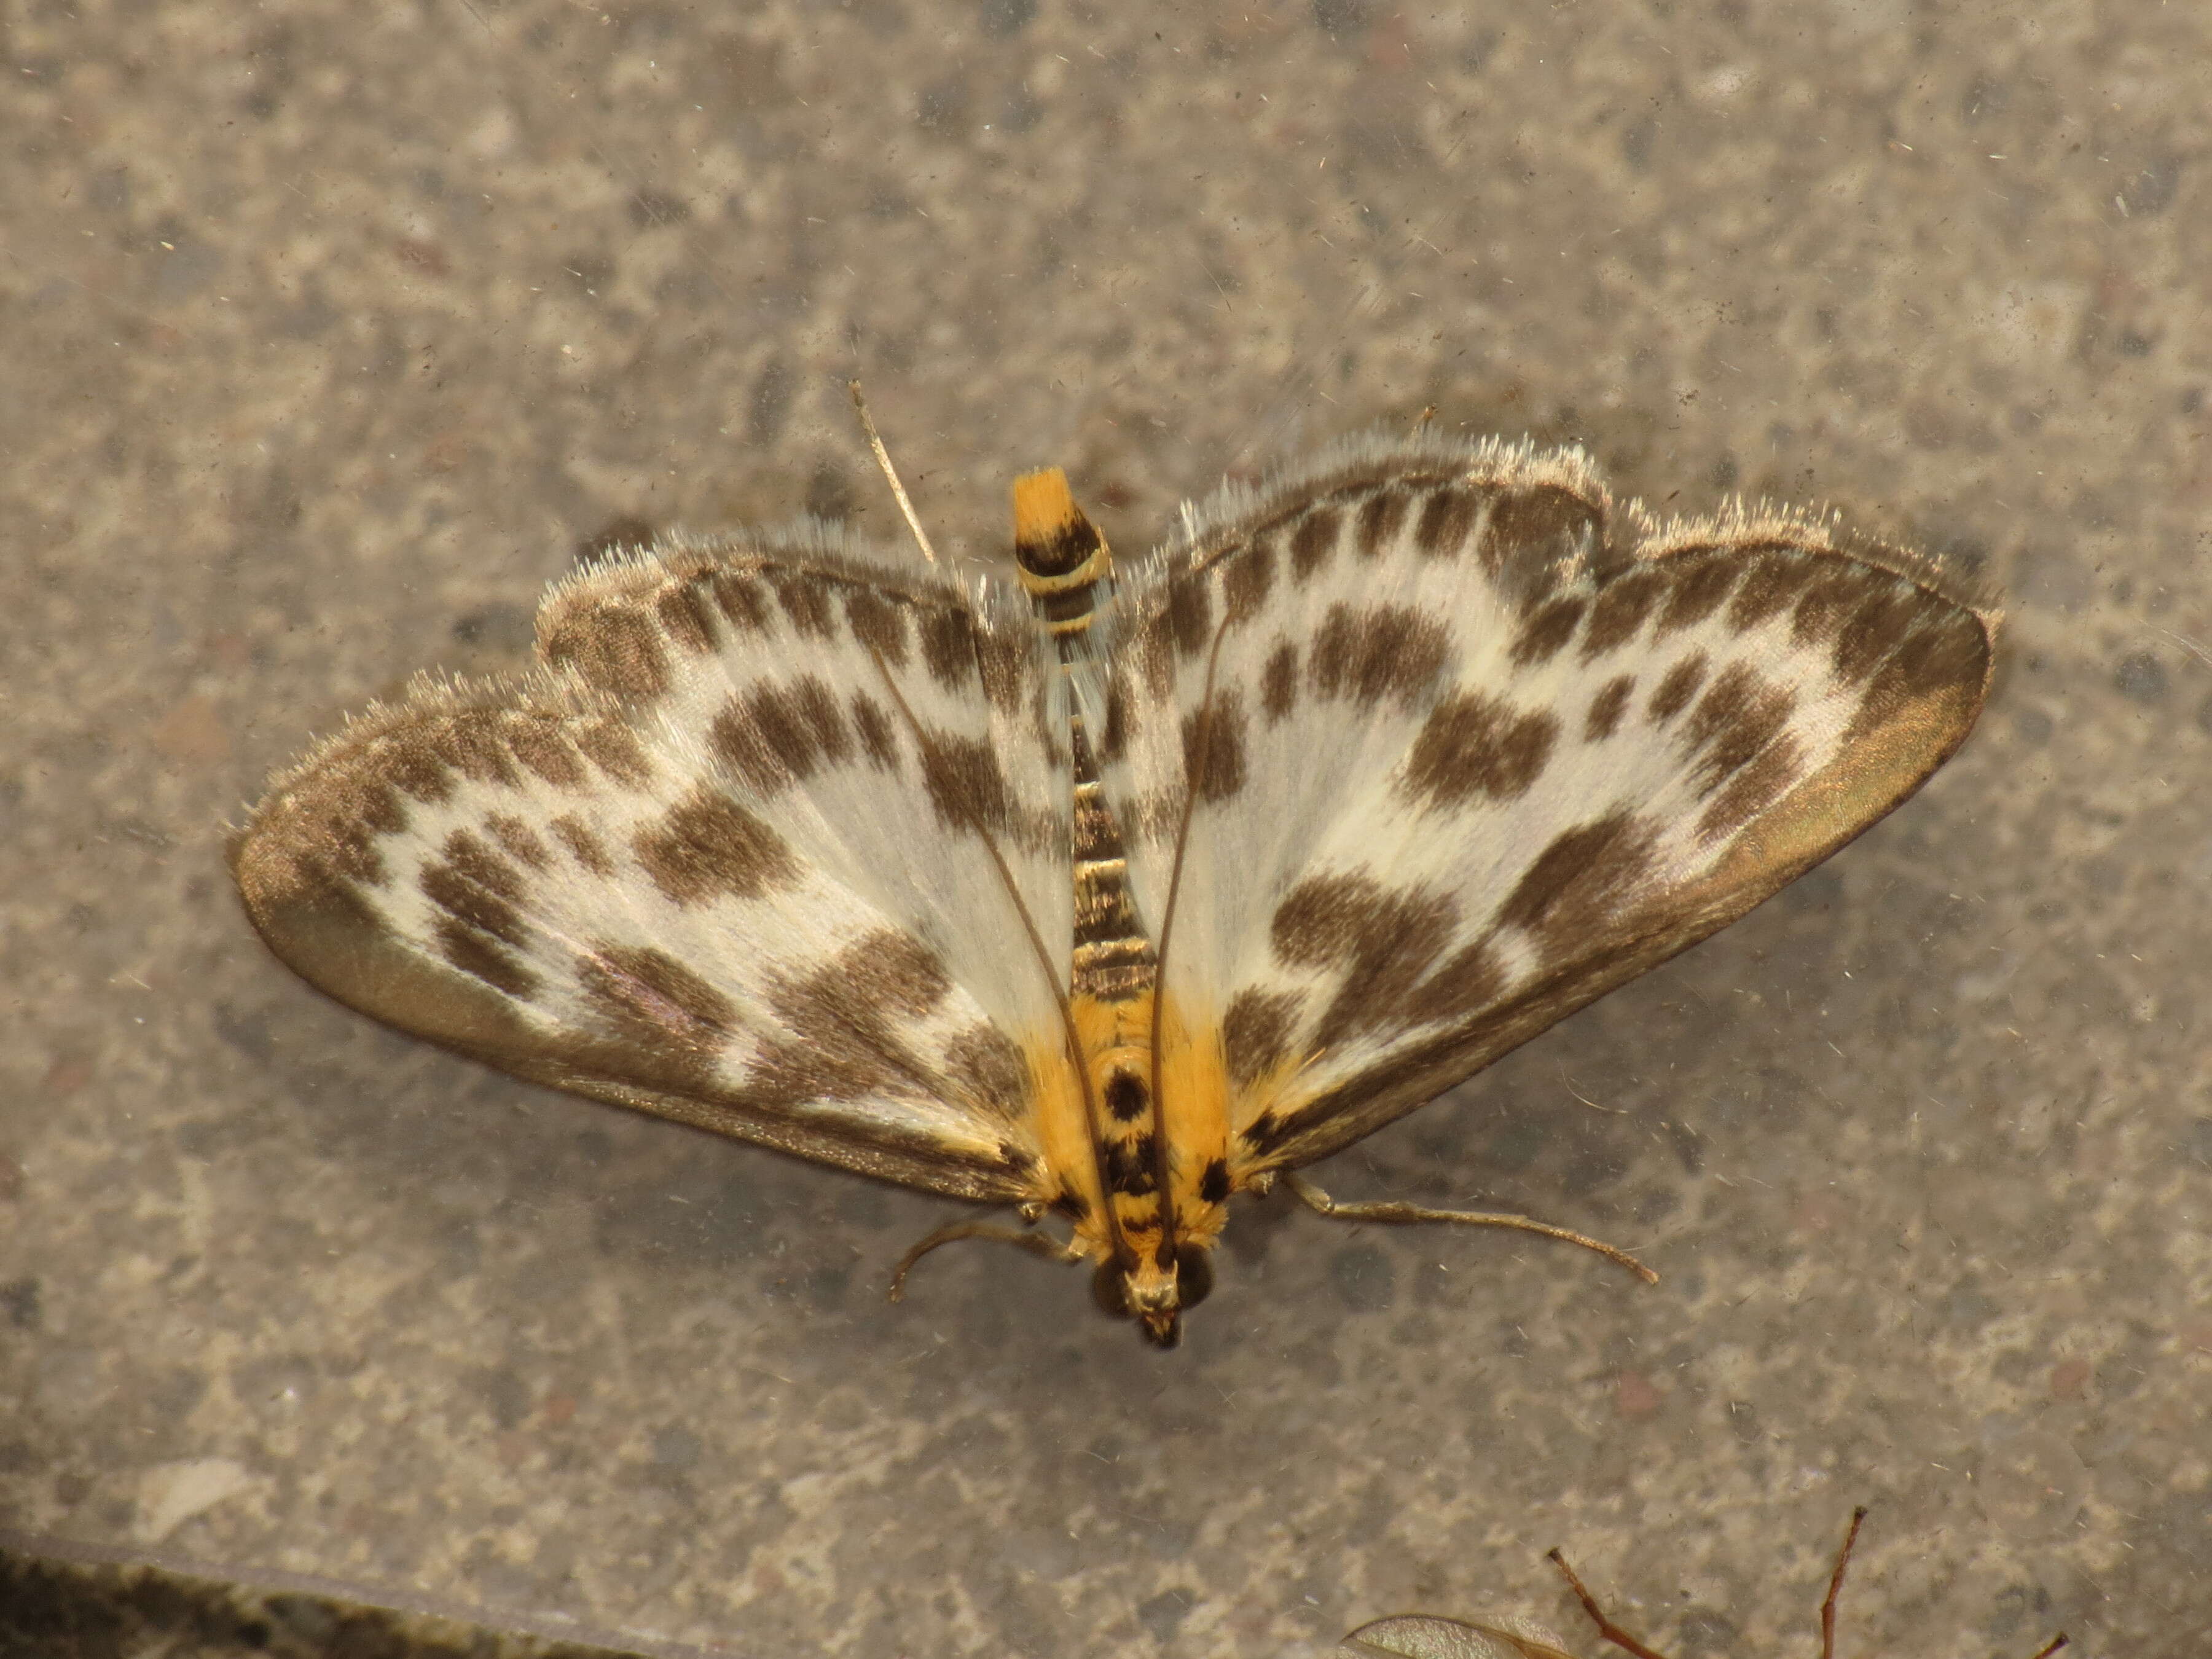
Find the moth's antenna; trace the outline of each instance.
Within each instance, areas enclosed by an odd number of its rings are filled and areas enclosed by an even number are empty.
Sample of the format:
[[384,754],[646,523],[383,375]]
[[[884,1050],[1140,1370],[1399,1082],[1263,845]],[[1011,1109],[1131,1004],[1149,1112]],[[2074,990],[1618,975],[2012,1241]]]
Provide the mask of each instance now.
[[925,558],[933,565],[939,562],[895,468],[866,404],[859,379],[849,380],[848,387],[872,451]]

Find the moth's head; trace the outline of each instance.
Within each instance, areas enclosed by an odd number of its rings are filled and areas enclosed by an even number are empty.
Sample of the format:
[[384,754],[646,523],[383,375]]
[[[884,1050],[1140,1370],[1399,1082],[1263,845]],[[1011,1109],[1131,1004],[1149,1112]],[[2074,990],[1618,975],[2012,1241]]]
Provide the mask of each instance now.
[[1180,1315],[1204,1300],[1212,1286],[1212,1273],[1206,1246],[1184,1243],[1164,1266],[1154,1254],[1146,1253],[1127,1263],[1111,1258],[1099,1264],[1093,1275],[1093,1295],[1101,1308],[1113,1316],[1135,1318],[1152,1344],[1166,1350],[1180,1344]]

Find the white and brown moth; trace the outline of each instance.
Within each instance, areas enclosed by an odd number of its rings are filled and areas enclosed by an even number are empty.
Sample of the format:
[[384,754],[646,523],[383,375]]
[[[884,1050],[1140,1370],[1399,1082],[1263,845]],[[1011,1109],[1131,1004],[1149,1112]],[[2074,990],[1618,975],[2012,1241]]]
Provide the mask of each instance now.
[[[1096,1265],[1098,1298],[1166,1346],[1205,1290],[1228,1198],[1286,1176],[1309,1202],[1344,1215],[1519,1226],[1621,1253],[1520,1217],[1336,1205],[1291,1174],[1389,1123],[1589,1001],[1729,923],[1906,799],[1968,734],[1989,686],[1996,614],[1934,562],[1893,549],[1842,545],[1824,520],[1783,508],[1662,523],[1615,502],[1581,451],[1416,439],[1346,441],[1257,489],[1228,484],[1148,556],[1117,564],[1054,469],[1015,484],[1015,574],[953,569],[823,526],[660,539],[556,584],[538,615],[538,668],[518,680],[419,684],[399,705],[373,708],[278,779],[232,846],[233,867],[253,924],[279,957],[328,994],[382,1020],[520,1076],[933,1193],[1016,1208],[1030,1230],[952,1225],[915,1248],[983,1233]],[[1049,1213],[1073,1229],[1065,1245],[1032,1226]]]
[[[1341,1651],[1361,1659],[1386,1656],[1392,1659],[1577,1659],[1557,1635],[1536,1622],[1509,1614],[1474,1623],[1430,1615],[1401,1615],[1370,1622],[1346,1636]],[[1668,1659],[1666,1656],[1613,1621],[1566,1561],[1560,1549],[1553,1548],[1547,1556],[1559,1571],[1605,1642],[1640,1659]],[[1868,1510],[1863,1506],[1855,1510],[1831,1574],[1827,1592],[1820,1607],[1820,1659],[1835,1659],[1837,1608],[1848,1563]],[[2047,1659],[2070,1644],[2061,1632],[2036,1651],[2032,1659]]]

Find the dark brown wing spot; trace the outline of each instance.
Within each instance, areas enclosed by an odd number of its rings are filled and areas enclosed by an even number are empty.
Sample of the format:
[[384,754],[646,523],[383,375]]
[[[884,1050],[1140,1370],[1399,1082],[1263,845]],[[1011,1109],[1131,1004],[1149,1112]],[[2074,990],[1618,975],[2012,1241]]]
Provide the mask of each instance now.
[[933,610],[921,613],[920,620],[923,661],[933,680],[948,693],[963,690],[970,675],[975,672],[975,649],[970,619],[965,612],[953,610]]
[[[1396,538],[1409,507],[1409,496],[1403,489],[1385,488],[1370,495],[1358,508],[1355,526],[1356,548],[1361,558],[1370,562],[1382,556]],[[1335,515],[1331,513],[1332,526]]]
[[1270,992],[1249,986],[1233,995],[1222,1018],[1222,1037],[1226,1069],[1232,1082],[1241,1087],[1249,1086],[1274,1070],[1287,1056],[1287,1047],[1303,996],[1295,991]]
[[1715,680],[1692,709],[1683,728],[1697,760],[1694,779],[1701,797],[1715,793],[1784,733],[1795,707],[1795,696],[1786,687],[1767,681],[1746,664],[1729,666]]
[[1613,943],[1606,935],[1607,924],[1638,897],[1655,857],[1657,829],[1624,810],[1560,834],[1532,862],[1501,908],[1499,921],[1527,930],[1546,957],[1554,961],[1603,948]]
[[689,581],[670,585],[656,598],[654,609],[664,633],[679,647],[694,654],[704,654],[714,647],[714,632],[708,597],[696,585]]
[[1013,811],[1012,793],[997,756],[988,743],[941,732],[927,733],[922,747],[923,781],[939,820],[948,826],[988,833],[1002,833],[1011,823]]
[[1429,691],[1450,654],[1451,639],[1442,622],[1407,607],[1383,605],[1357,611],[1341,602],[1329,608],[1311,648],[1308,677],[1317,696],[1347,699],[1370,708],[1388,696],[1407,710]]
[[1571,598],[1553,601],[1540,608],[1525,623],[1511,649],[1511,660],[1516,667],[1535,667],[1547,663],[1569,643],[1586,610],[1585,601]]
[[1790,605],[1805,582],[1814,563],[1795,550],[1778,545],[1736,554],[1747,568],[1729,608],[1727,624],[1736,632],[1749,631]]
[[1803,774],[1804,765],[1800,745],[1786,733],[1778,738],[1739,771],[1711,800],[1698,821],[1698,834],[1702,840],[1712,841],[1733,835],[1792,787]]
[[1596,506],[1562,487],[1546,485],[1504,495],[1492,503],[1481,550],[1484,563],[1493,571],[1511,568],[1527,569],[1564,563],[1601,544],[1604,532],[1602,518]]
[[389,734],[368,752],[382,778],[415,800],[434,804],[447,800],[453,791],[452,771],[431,744],[413,740],[411,734],[403,730]]
[[522,873],[472,833],[459,830],[447,838],[440,861],[424,866],[418,878],[422,893],[441,913],[433,929],[441,953],[452,965],[520,1000],[535,994],[538,979],[508,947],[522,948],[529,936],[520,906],[527,891]]
[[1261,704],[1268,723],[1272,726],[1288,716],[1297,705],[1297,664],[1296,647],[1285,639],[1279,641],[1265,662],[1261,676]]
[[1659,614],[1654,634],[1660,636],[1694,626],[1717,611],[1735,586],[1741,567],[1729,557],[1719,555],[1699,556],[1680,555],[1668,561],[1674,574],[1674,586]]
[[1842,560],[1817,561],[1816,574],[1801,590],[1792,614],[1792,637],[1801,646],[1824,642],[1832,640],[1863,592],[1860,570]]
[[561,729],[561,723],[550,718],[520,717],[510,723],[505,735],[514,758],[527,770],[555,788],[573,789],[580,787],[586,780],[582,761]]
[[1636,684],[1632,676],[1622,675],[1607,681],[1594,697],[1586,714],[1583,735],[1586,742],[1597,743],[1610,738],[1619,727]]
[[908,933],[888,928],[860,939],[815,972],[779,983],[769,994],[769,1007],[792,1035],[762,1044],[748,1078],[749,1091],[768,1105],[807,1100],[847,1100],[887,1091],[924,1096],[935,1091],[936,1080],[892,1028],[888,1013],[917,1020],[929,1014],[950,988],[950,980],[939,959]]
[[684,906],[704,903],[726,896],[750,899],[796,882],[803,868],[786,842],[772,828],[725,795],[702,787],[672,809],[655,824],[635,834],[634,849],[648,876],[669,900]]
[[1915,620],[1923,601],[1918,592],[1900,582],[1884,581],[1858,604],[1837,633],[1832,657],[1836,674],[1847,682],[1862,680],[1870,676],[1884,658],[1903,639]]
[[549,866],[552,859],[549,848],[526,822],[510,814],[491,814],[484,823],[503,851],[519,864],[540,872]]
[[1398,1025],[1407,1019],[1404,1006],[1413,988],[1447,945],[1455,925],[1458,907],[1449,895],[1423,888],[1387,889],[1363,872],[1310,878],[1291,889],[1271,921],[1271,943],[1277,958],[1290,966],[1338,970],[1341,987],[1314,1031],[1314,1047],[1325,1049],[1352,1034]]
[[1481,498],[1474,489],[1460,485],[1447,485],[1434,489],[1423,504],[1415,531],[1415,544],[1423,554],[1431,557],[1455,556],[1466,550],[1482,506]]
[[641,787],[652,780],[652,765],[643,745],[632,729],[622,720],[608,718],[571,729],[575,746],[613,781],[629,788]]
[[714,602],[725,618],[741,633],[757,634],[767,631],[773,620],[766,586],[757,576],[720,569],[714,574],[710,582]]
[[1340,518],[1336,509],[1326,506],[1311,508],[1292,532],[1291,550],[1292,574],[1296,581],[1302,585],[1310,580],[1327,564],[1335,548],[1340,535]]
[[1028,635],[987,629],[978,630],[977,653],[982,684],[988,701],[1003,714],[1012,715],[1021,708],[1031,684],[1032,646]]
[[451,917],[440,917],[434,929],[441,953],[452,966],[480,980],[517,1000],[527,1001],[535,994],[539,984],[538,976],[512,952]]
[[1494,1002],[1506,985],[1504,966],[1497,952],[1487,941],[1478,940],[1455,952],[1408,992],[1401,1006],[1409,1024],[1430,1024],[1464,1019]]
[[847,623],[856,639],[893,667],[905,666],[909,650],[905,606],[873,590],[856,586],[845,589],[844,597]]
[[1705,654],[1699,651],[1677,662],[1670,668],[1650,698],[1648,709],[1650,718],[1655,724],[1671,720],[1687,707],[1703,683],[1709,669]]
[[1581,649],[1581,659],[1587,663],[1627,643],[1638,631],[1665,592],[1666,580],[1660,571],[1648,565],[1627,571],[1604,584],[1596,599]]
[[313,866],[312,876],[304,866],[301,874],[319,888],[325,886],[325,875],[371,886],[383,885],[390,874],[375,843],[378,837],[396,833],[406,826],[405,811],[395,790],[383,779],[365,769],[336,775],[319,782],[314,811],[307,824],[293,826],[293,834],[307,830],[309,851],[303,850],[304,859]]
[[657,948],[622,946],[602,942],[576,959],[577,979],[593,1012],[611,1028],[618,1040],[648,1054],[655,1068],[672,1067],[678,1075],[702,1079],[711,1074],[714,1060],[726,1044],[736,1023],[736,1007],[727,997],[677,958]]
[[1239,624],[1254,616],[1265,603],[1272,589],[1277,558],[1276,550],[1270,538],[1256,538],[1221,564],[1227,622]]
[[1507,800],[1525,793],[1546,769],[1559,731],[1558,720],[1547,711],[1520,714],[1506,704],[1479,692],[1458,692],[1433,708],[1409,752],[1401,790],[1441,807],[1456,806],[1479,795]]
[[441,910],[468,927],[512,946],[523,946],[528,936],[519,906],[528,890],[523,873],[472,832],[457,830],[446,839],[441,860],[423,866],[419,880],[423,895]]
[[949,993],[952,981],[941,958],[912,935],[898,929],[884,928],[866,936],[840,955],[846,972],[875,1006],[887,1008],[906,1018],[919,1019],[930,1014]]
[[1204,648],[1209,639],[1212,623],[1212,602],[1209,586],[1202,578],[1188,575],[1170,586],[1166,614],[1176,653],[1187,660]]
[[1247,723],[1239,692],[1233,687],[1216,687],[1207,708],[1186,716],[1182,723],[1186,779],[1201,801],[1212,802],[1232,799],[1242,791],[1247,780],[1246,744]]
[[586,684],[624,700],[648,701],[659,698],[668,688],[669,672],[661,633],[646,616],[633,609],[600,605],[579,607],[566,613],[540,641],[540,649],[547,662],[568,668]]
[[421,737],[443,763],[455,769],[471,781],[513,788],[520,783],[520,775],[505,741],[503,717],[492,710],[466,710],[422,731]]
[[898,757],[893,726],[885,709],[865,691],[854,693],[851,701],[852,722],[861,746],[873,766],[880,771],[896,770]]
[[1155,702],[1167,700],[1175,684],[1175,653],[1169,620],[1164,613],[1155,613],[1135,628],[1129,636],[1126,652],[1129,669]]
[[616,865],[596,834],[586,823],[573,816],[563,816],[552,819],[549,826],[577,863],[592,874],[602,878],[613,874]]
[[1989,641],[1977,617],[1931,598],[1924,601],[1928,613],[1882,663],[1871,679],[1865,697],[1853,720],[1848,736],[1855,737],[1892,719],[1913,701],[1946,691],[1975,691],[1988,674]]
[[786,685],[760,684],[747,693],[732,696],[710,724],[709,747],[738,779],[765,796],[807,779],[820,767],[844,763],[853,753],[853,743],[834,694],[826,683],[815,676],[803,676]]
[[835,635],[835,624],[830,585],[825,578],[809,573],[782,573],[769,578],[779,602],[797,635],[826,641]]
[[1104,730],[1100,738],[1100,756],[1108,761],[1117,760],[1125,754],[1130,732],[1131,699],[1127,679],[1116,674],[1107,684]]

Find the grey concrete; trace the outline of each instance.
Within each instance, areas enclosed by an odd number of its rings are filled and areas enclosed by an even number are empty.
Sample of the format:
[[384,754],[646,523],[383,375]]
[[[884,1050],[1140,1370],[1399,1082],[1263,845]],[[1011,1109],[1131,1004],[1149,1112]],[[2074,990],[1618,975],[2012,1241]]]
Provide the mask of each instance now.
[[[612,1633],[757,1653],[1296,1656],[1384,1613],[1521,1610],[1577,1629],[1540,1552],[1556,1542],[1670,1654],[1806,1652],[1829,1555],[1854,1503],[1875,1507],[1844,1614],[1848,1651],[2025,1656],[2061,1626],[2092,1656],[2184,1654],[2212,1623],[2212,1118],[2197,1011],[2212,982],[2212,570],[2207,568],[2211,12],[2187,4],[1266,5],[831,4],[100,4],[11,7],[0,40],[0,636],[8,1040],[0,1057],[0,1527]],[[842,399],[858,370],[942,540],[995,549],[1015,469],[1063,462],[1119,546],[1135,549],[1221,473],[1379,419],[1582,438],[1626,488],[1701,508],[1734,490],[1832,500],[1868,528],[1951,549],[2008,592],[2008,657],[1983,729],[1919,799],[1751,918],[1336,1162],[1340,1192],[1518,1206],[1632,1245],[1666,1274],[1650,1291],[1574,1252],[1482,1235],[1349,1229],[1267,1203],[1233,1221],[1218,1291],[1170,1356],[1091,1312],[1080,1274],[980,1245],[931,1259],[902,1307],[882,1300],[887,1266],[950,1206],[506,1081],[327,1005],[265,957],[228,891],[220,836],[273,764],[418,668],[513,663],[538,589],[610,523],[780,519],[808,506],[895,531]]]

